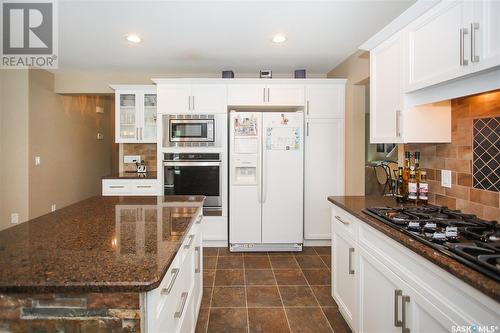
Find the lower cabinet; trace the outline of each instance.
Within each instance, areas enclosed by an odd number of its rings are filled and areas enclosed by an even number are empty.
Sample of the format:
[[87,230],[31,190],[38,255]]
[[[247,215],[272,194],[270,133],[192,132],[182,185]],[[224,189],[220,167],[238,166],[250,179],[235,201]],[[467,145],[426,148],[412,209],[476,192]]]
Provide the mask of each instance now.
[[105,196],[116,196],[114,195],[123,196],[147,195],[155,196],[159,194],[159,188],[157,179],[102,179],[102,195]]
[[145,332],[156,333],[172,333],[176,332],[187,333],[195,331],[199,311],[201,305],[203,285],[202,276],[202,259],[203,253],[202,242],[201,221],[202,217],[200,214],[196,223],[192,225],[185,239],[158,288],[144,294],[144,304]]
[[400,332],[404,333],[419,332],[431,333],[440,332],[460,331],[460,327],[498,325],[500,321],[500,304],[437,266],[428,261],[342,209],[333,205],[331,209],[332,219],[332,295],[339,307],[341,313],[354,332],[368,332],[381,333]]

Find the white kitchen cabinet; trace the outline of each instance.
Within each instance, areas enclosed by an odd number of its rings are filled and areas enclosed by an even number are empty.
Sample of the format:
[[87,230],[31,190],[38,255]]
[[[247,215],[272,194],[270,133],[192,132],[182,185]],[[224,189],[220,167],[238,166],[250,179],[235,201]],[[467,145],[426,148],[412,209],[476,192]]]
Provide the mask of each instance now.
[[412,91],[458,77],[470,73],[470,27],[468,22],[472,22],[472,1],[459,0],[455,1],[444,1],[440,3],[413,22],[407,28],[408,40],[409,62],[407,84],[406,91]]
[[304,238],[310,240],[331,240],[330,211],[330,204],[324,199],[330,195],[343,195],[345,186],[344,157],[344,118],[311,118],[306,120],[305,137],[304,194]]
[[226,86],[222,84],[202,84],[180,83],[178,84],[163,84],[158,86],[158,97],[161,108],[157,112],[164,114],[204,113],[221,113],[226,112]]
[[393,36],[371,51],[370,56],[371,65],[370,72],[370,143],[398,143],[402,142],[402,113],[403,109],[402,76],[404,70],[403,59],[403,35],[400,33]]
[[[478,0],[472,1],[474,17],[469,27],[471,34],[471,51],[474,51],[474,55],[471,52],[471,59],[472,59],[475,54],[476,57],[472,63],[474,71],[484,70],[496,66],[500,65],[500,1],[494,0]],[[472,39],[472,33],[474,33],[474,42]]]
[[321,118],[344,117],[345,103],[345,84],[330,84],[305,84],[305,115],[306,119],[311,118]]
[[117,86],[115,85],[111,88],[115,89],[115,143],[156,143],[156,114],[157,102],[156,87],[152,85],[126,86]]
[[123,196],[134,196],[138,195],[155,196],[159,194],[160,188],[157,179],[102,179],[102,196],[112,196],[116,195]]
[[[332,295],[336,301],[342,314],[350,326],[354,328],[356,327],[359,314],[357,310],[357,277],[358,273],[357,262],[357,253],[354,240],[349,237],[347,233],[338,232],[333,234],[332,243],[332,257],[336,265],[332,272],[333,285]],[[341,223],[337,221],[332,223]]]
[[[333,270],[332,295],[339,305],[340,312],[355,332],[450,332],[453,326],[494,325],[499,322],[498,311],[500,307],[498,303],[442,269],[337,206],[331,206],[333,239],[332,246],[332,264]],[[354,248],[351,259],[351,265],[354,269],[355,280],[346,272],[349,268],[349,255],[345,250]],[[349,301],[354,293],[356,302]]]
[[300,84],[228,84],[228,105],[235,106],[259,106],[263,105],[278,106],[304,106],[304,86]]

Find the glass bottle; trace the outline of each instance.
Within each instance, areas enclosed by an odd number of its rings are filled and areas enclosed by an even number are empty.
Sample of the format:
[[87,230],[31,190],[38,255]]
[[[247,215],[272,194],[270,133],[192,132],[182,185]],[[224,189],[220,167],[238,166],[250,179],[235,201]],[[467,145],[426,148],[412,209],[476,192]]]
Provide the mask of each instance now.
[[409,193],[408,192],[408,183],[410,176],[410,157],[411,155],[409,151],[408,151],[406,152],[405,153],[405,162],[403,172],[403,189],[405,194]]
[[408,183],[408,200],[411,202],[417,203],[418,197],[418,187],[417,183],[415,170],[413,168],[410,172],[410,177]]
[[419,183],[420,179],[420,153],[419,151],[415,151],[414,156],[414,164],[415,168],[416,176],[417,183]]
[[420,173],[420,180],[418,186],[418,198],[421,203],[426,204],[428,203],[428,187],[427,176],[426,171],[422,170]]
[[398,177],[396,181],[396,185],[395,194],[396,200],[398,203],[402,203],[406,201],[406,193],[404,188],[403,171],[403,167],[399,167],[398,170]]

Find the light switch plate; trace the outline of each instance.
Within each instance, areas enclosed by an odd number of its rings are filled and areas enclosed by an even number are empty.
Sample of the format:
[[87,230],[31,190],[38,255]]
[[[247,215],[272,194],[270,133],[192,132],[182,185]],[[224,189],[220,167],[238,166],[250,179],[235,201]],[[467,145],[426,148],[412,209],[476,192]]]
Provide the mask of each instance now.
[[35,165],[37,166],[41,164],[41,157],[39,156],[35,156]]
[[140,162],[141,160],[141,156],[139,155],[124,155],[124,163],[133,163]]
[[441,186],[444,187],[451,188],[452,184],[451,175],[451,171],[449,170],[441,170]]
[[11,223],[13,224],[17,224],[19,221],[19,214],[17,213],[11,213]]

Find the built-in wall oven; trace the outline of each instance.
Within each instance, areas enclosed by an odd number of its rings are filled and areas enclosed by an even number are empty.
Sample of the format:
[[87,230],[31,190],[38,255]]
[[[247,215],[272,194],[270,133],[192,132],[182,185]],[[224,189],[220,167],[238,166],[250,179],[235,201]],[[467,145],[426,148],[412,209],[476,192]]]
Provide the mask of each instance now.
[[221,147],[221,124],[224,120],[223,115],[205,114],[182,114],[178,115],[163,115],[163,147]]
[[203,207],[206,209],[220,210],[222,205],[221,194],[221,162],[219,153],[165,153],[163,162],[164,168],[164,195],[202,195],[207,196]]

